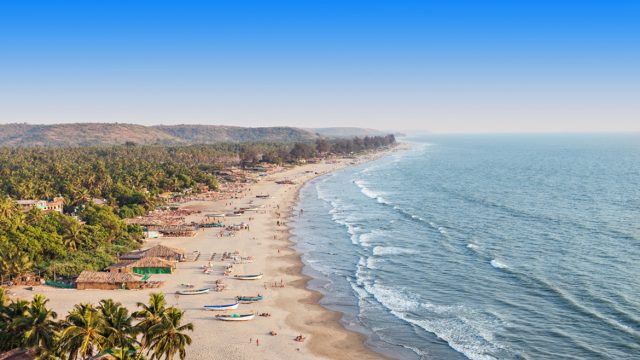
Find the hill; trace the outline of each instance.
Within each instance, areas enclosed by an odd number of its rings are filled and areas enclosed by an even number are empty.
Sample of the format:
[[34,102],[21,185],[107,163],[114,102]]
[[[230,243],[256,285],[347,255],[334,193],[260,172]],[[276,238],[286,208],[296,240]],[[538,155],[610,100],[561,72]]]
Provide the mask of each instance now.
[[28,124],[10,124],[0,125],[0,146],[11,147],[30,147],[34,146],[69,147],[122,144],[128,142],[140,144],[208,144],[224,142],[278,142],[314,140],[319,136],[308,130],[290,127],[274,127],[248,128],[229,126],[204,125],[146,126],[133,124],[111,123],[77,123],[71,124],[36,125]]
[[176,125],[170,126],[160,125],[151,127],[189,143],[208,144],[222,142],[253,142],[262,141],[277,142],[302,141],[315,139],[318,136],[309,131],[297,128],[289,127],[264,127],[252,128],[229,126],[205,125]]
[[75,146],[84,146],[114,144],[121,144],[128,141],[141,144],[158,143],[180,143],[181,140],[160,130],[140,125],[113,123],[79,123],[76,124],[34,125],[28,124],[14,124],[0,125],[0,146],[15,147],[46,146],[60,147]]
[[332,127],[328,128],[314,128],[309,130],[323,137],[334,138],[346,138],[372,136],[383,136],[389,134],[387,133],[373,129],[350,127]]

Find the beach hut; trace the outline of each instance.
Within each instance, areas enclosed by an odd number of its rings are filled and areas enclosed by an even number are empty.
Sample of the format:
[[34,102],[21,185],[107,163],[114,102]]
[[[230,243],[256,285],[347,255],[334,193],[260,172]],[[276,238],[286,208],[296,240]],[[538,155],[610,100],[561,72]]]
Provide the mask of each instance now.
[[184,251],[162,245],[157,245],[150,248],[136,251],[125,254],[120,256],[120,260],[128,261],[137,260],[148,257],[154,257],[169,261],[181,261],[184,257]]
[[159,258],[170,261],[180,261],[184,256],[184,251],[178,249],[165,246],[161,245],[157,245],[144,251],[144,257],[154,257]]
[[196,235],[198,230],[196,226],[188,225],[175,225],[173,226],[166,226],[158,228],[157,231],[161,234],[166,237],[192,237]]
[[129,264],[127,266],[133,273],[138,274],[171,274],[175,268],[174,262],[169,261],[156,257],[146,257],[139,260]]
[[111,290],[120,289],[140,289],[143,283],[141,275],[129,273],[111,272],[105,272],[83,271],[76,280],[76,288],[80,290],[91,289]]

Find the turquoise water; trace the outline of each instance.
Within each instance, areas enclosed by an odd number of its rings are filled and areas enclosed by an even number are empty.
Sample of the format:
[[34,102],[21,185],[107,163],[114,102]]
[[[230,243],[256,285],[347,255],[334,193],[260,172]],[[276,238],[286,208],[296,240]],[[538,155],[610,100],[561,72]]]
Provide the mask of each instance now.
[[302,188],[299,206],[305,212],[295,220],[293,231],[308,274],[314,278],[309,285],[325,294],[322,305],[343,312],[346,327],[366,333],[368,346],[393,357],[405,359],[640,359],[640,136],[610,135],[521,135],[487,136],[439,136],[411,139],[413,149],[316,179]]

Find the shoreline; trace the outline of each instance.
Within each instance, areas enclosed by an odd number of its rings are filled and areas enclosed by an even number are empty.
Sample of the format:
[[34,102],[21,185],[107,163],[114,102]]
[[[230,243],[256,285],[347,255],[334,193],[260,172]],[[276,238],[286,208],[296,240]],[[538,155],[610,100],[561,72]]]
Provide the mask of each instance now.
[[[292,266],[299,279],[291,283],[305,293],[298,301],[307,312],[310,308],[322,314],[323,320],[310,323],[290,316],[287,317],[287,323],[296,329],[310,334],[309,347],[314,354],[333,359],[391,359],[391,358],[370,348],[366,345],[367,335],[348,329],[342,324],[343,313],[321,306],[320,301],[324,296],[320,291],[308,288],[308,283],[314,278],[303,273],[305,265],[302,259],[302,254],[293,248],[298,243],[294,241],[291,231],[291,227],[287,224],[287,237],[288,249],[294,253],[290,255],[293,263]],[[326,173],[315,176],[305,181],[297,187],[294,198],[286,212],[285,218],[289,221],[295,216],[293,209],[300,201],[300,191],[311,181],[334,172],[380,159],[384,157],[406,148],[406,144],[400,143],[399,145],[391,149],[372,154],[364,159],[359,158],[356,164],[349,164]],[[342,355],[336,356],[336,350]]]
[[[313,278],[303,273],[305,265],[302,259],[302,254],[294,249],[296,243],[292,238],[291,229],[288,225],[287,235],[288,249],[293,252],[289,257],[293,263],[292,268],[298,279],[290,283],[303,293],[298,302],[300,310],[318,312],[323,319],[310,322],[293,316],[293,311],[286,319],[287,324],[300,331],[310,335],[308,347],[314,354],[332,359],[391,359],[366,346],[366,335],[347,329],[341,322],[344,315],[340,312],[329,309],[321,305],[320,301],[324,296],[321,292],[308,288],[308,284]],[[292,206],[299,203],[299,194],[301,189],[314,179],[328,174],[324,174],[304,182],[297,190]],[[289,221],[294,215],[292,210],[287,210],[286,217]],[[342,355],[336,356],[336,351]]]

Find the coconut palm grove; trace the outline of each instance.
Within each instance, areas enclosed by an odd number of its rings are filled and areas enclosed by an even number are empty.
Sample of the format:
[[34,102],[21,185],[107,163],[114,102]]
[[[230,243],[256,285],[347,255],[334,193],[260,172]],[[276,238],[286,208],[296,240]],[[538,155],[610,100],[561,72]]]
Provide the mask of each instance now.
[[183,323],[184,311],[174,307],[168,307],[163,294],[155,293],[150,295],[148,303],[138,303],[138,310],[131,312],[113,299],[102,299],[97,306],[84,303],[78,304],[65,316],[60,315],[47,307],[48,299],[40,294],[35,295],[31,302],[20,300],[9,300],[4,290],[0,288],[0,352],[18,348],[29,349],[30,355],[40,359],[84,359],[107,354],[116,359],[185,359],[188,345],[192,342],[187,332],[194,331],[193,323]]

